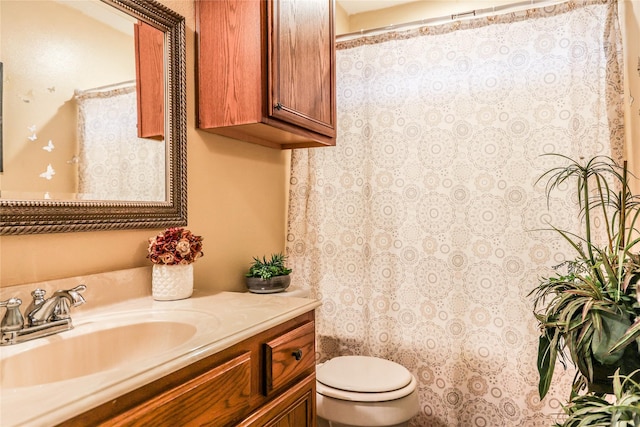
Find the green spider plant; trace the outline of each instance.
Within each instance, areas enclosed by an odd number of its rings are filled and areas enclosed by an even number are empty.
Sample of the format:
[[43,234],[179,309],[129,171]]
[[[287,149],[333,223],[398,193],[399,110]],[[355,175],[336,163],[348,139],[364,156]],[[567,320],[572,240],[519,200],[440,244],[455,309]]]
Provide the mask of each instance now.
[[612,382],[613,388],[613,397],[608,399],[591,394],[584,395],[575,397],[568,405],[563,408],[567,416],[563,424],[556,424],[556,427],[640,427],[640,384],[629,376],[622,376],[616,371],[613,376]]
[[[557,232],[575,249],[576,257],[566,263],[568,273],[541,278],[538,285],[531,293],[534,297],[534,309],[541,331],[538,350],[539,394],[541,399],[548,393],[557,359],[565,365],[568,357],[578,369],[573,385],[573,395],[587,386],[594,392],[610,392],[611,382],[610,377],[618,368],[624,376],[640,368],[640,357],[636,340],[640,335],[640,309],[637,283],[640,276],[640,258],[635,247],[640,240],[635,225],[640,213],[638,198],[630,193],[626,163],[621,167],[610,157],[598,156],[582,163],[561,155],[554,155],[569,161],[568,165],[551,169],[541,176],[540,180],[547,179],[546,189],[547,197],[561,185],[576,182],[577,198],[583,221],[583,233],[577,234],[550,226]],[[601,230],[595,230],[594,221],[596,215],[601,221]],[[606,236],[601,243],[596,241],[597,232]]]

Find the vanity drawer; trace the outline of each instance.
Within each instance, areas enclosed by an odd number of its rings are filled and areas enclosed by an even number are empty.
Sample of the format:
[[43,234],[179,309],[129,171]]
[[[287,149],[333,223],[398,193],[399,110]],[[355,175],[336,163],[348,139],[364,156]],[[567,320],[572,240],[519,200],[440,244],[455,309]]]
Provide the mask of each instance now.
[[315,367],[315,323],[312,321],[304,324],[263,344],[264,349],[265,363],[265,387],[264,394],[267,395],[294,380],[309,369]]
[[157,396],[145,403],[109,421],[108,426],[195,426],[206,425],[224,426],[239,418],[248,412],[250,405],[249,399],[251,395],[251,352],[246,352],[184,383]]

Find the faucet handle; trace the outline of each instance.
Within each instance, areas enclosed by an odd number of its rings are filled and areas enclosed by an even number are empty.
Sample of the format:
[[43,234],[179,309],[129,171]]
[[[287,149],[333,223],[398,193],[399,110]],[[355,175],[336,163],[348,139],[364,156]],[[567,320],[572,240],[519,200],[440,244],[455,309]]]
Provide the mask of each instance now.
[[81,284],[67,291],[72,297],[73,299],[73,307],[78,306],[83,304],[86,302],[84,298],[80,293],[84,292],[87,288],[85,284]]
[[8,311],[9,310],[20,306],[22,302],[22,300],[18,298],[13,297],[8,300],[4,301],[0,301],[0,307],[6,307]]
[[0,307],[4,307],[13,306],[17,303],[19,306],[22,302],[19,298],[15,298],[13,297],[8,300],[4,301],[0,301]]
[[82,284],[81,284],[77,286],[76,287],[69,290],[70,291],[78,292],[82,292],[86,290],[86,285]]
[[24,322],[24,318],[20,312],[20,308],[22,301],[18,298],[11,298],[8,300],[0,302],[0,307],[6,307],[6,312],[0,324],[0,331],[4,332],[8,332],[15,331],[22,329]]

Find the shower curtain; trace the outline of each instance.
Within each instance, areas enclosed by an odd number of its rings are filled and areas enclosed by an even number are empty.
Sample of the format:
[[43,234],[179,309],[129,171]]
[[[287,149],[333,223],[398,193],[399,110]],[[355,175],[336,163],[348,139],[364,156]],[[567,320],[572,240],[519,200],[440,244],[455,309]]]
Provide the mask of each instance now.
[[338,137],[336,147],[293,151],[286,251],[296,286],[310,287],[313,296],[323,301],[317,313],[317,361],[341,355],[360,354],[388,358],[404,365],[417,377],[421,409],[412,426],[549,426],[562,411],[561,405],[567,401],[574,370],[558,367],[548,396],[542,401],[538,398],[536,365],[538,333],[529,292],[552,267],[575,255],[557,234],[545,230],[549,223],[577,232],[580,228],[573,189],[565,186],[546,203],[544,184],[536,181],[544,171],[561,162],[543,153],[559,153],[574,158],[607,155],[621,160],[623,138],[621,45],[615,2],[575,1],[550,7],[338,42],[337,71]]
[[165,141],[137,138],[137,106],[135,85],[108,90],[98,90],[76,91],[75,98],[78,105],[78,136],[79,144],[78,167],[79,172],[78,187],[79,198],[90,200],[136,201],[165,201],[165,168],[166,160]]

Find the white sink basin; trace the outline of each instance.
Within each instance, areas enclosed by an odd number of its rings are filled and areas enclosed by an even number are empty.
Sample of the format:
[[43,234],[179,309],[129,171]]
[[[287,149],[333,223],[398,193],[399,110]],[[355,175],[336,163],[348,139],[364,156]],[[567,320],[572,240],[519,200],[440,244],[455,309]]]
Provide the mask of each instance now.
[[0,351],[0,388],[28,387],[73,379],[106,371],[115,368],[124,369],[139,362],[155,359],[164,354],[170,357],[170,352],[187,343],[197,334],[200,325],[206,323],[208,329],[216,326],[216,319],[202,312],[168,312],[137,313],[92,319],[76,325],[73,330],[15,345],[2,347]]

